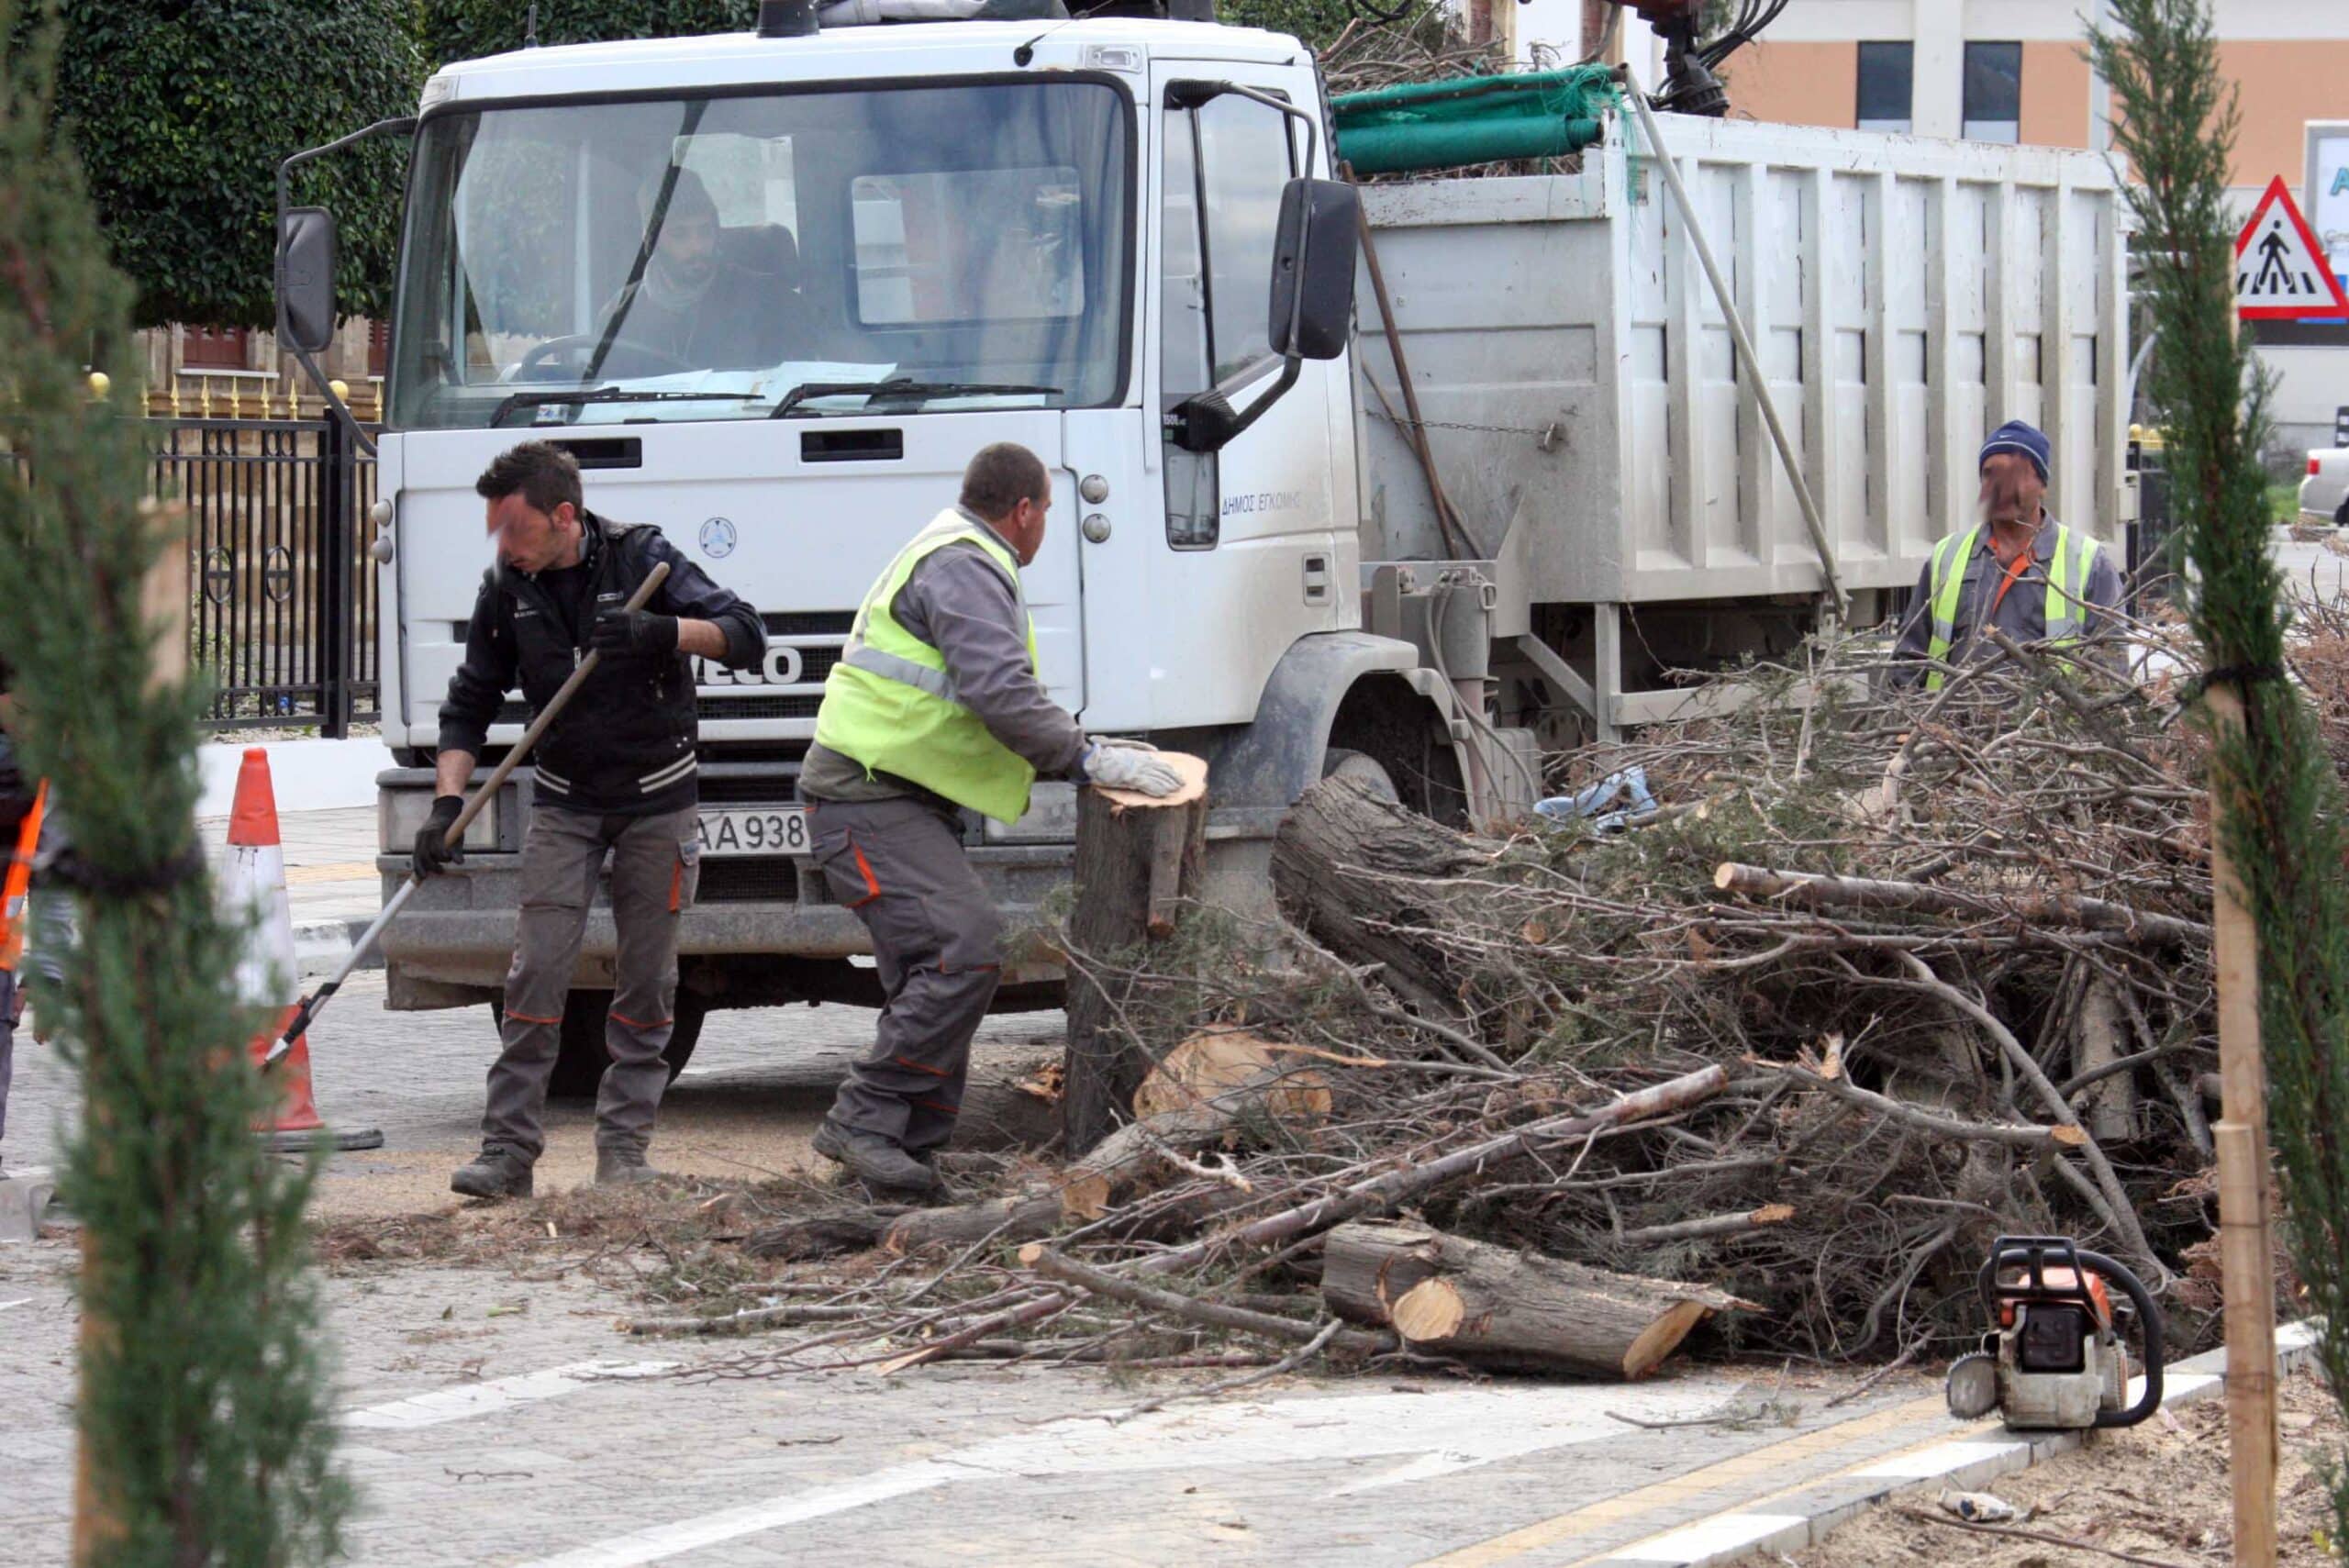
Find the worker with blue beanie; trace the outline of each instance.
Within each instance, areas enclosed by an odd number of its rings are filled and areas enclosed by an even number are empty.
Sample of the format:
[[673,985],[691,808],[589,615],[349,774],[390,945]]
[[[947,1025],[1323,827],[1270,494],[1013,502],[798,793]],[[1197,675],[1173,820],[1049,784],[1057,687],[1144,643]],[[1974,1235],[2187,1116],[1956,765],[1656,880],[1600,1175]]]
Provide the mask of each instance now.
[[1972,526],[1938,542],[1923,571],[1897,649],[1898,682],[1940,690],[1950,667],[1974,657],[1988,628],[2003,630],[2020,642],[2073,646],[2101,633],[2122,595],[2122,580],[2110,552],[2087,534],[2054,519],[2043,505],[2054,457],[2048,437],[2026,421],[2010,420],[1991,433],[1980,450],[1978,515]]

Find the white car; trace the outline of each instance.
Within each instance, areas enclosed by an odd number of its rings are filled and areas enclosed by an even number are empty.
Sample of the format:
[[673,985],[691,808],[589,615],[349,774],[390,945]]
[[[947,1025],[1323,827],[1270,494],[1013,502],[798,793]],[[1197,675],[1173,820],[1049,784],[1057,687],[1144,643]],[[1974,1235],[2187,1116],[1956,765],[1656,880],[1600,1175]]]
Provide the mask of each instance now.
[[2307,473],[2299,491],[2299,505],[2301,522],[2330,523],[2349,528],[2349,447],[2310,450],[2308,454]]

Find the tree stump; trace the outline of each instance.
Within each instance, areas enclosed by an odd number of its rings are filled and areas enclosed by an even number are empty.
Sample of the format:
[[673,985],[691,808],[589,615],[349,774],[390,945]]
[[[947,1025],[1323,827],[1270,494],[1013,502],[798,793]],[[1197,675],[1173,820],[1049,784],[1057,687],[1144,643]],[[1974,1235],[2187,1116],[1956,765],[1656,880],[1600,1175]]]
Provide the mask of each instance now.
[[1331,1229],[1324,1245],[1321,1290],[1332,1310],[1354,1321],[1393,1327],[1411,1347],[1493,1368],[1636,1379],[1651,1373],[1697,1324],[1719,1310],[1756,1308],[1715,1288],[1618,1273],[1466,1240],[1410,1223],[1356,1221]]
[[[1074,877],[1076,899],[1067,926],[1074,952],[1068,966],[1067,1038],[1062,1106],[1063,1138],[1069,1158],[1081,1157],[1125,1118],[1134,1093],[1152,1065],[1136,1043],[1119,1036],[1116,1011],[1127,982],[1089,972],[1088,960],[1121,963],[1173,932],[1177,907],[1197,884],[1204,841],[1206,763],[1197,758],[1169,752],[1163,758],[1186,773],[1187,787],[1163,799],[1088,786],[1080,791]],[[1120,995],[1103,990],[1104,981]]]

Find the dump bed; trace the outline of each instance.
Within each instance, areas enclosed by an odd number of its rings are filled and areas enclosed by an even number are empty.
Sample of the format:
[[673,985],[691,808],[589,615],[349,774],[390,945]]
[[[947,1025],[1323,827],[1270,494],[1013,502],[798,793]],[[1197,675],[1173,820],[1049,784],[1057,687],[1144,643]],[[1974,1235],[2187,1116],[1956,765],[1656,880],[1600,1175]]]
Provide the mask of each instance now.
[[[1664,115],[1660,123],[1738,306],[1827,528],[1847,589],[1912,584],[1932,541],[1972,518],[1976,453],[1986,429],[2020,417],[2044,428],[2057,455],[2047,504],[2057,517],[2112,539],[2121,521],[2127,369],[2122,207],[2112,171],[2099,154]],[[1613,113],[1576,172],[1538,177],[1435,179],[1370,186],[1362,193],[1439,473],[1484,555],[1493,555],[1522,506],[1534,602],[1635,604],[1812,593],[1822,584],[1818,559],[1720,305],[1635,121]],[[1426,483],[1408,440],[1392,355],[1365,269],[1357,363],[1365,561],[1443,558]]]

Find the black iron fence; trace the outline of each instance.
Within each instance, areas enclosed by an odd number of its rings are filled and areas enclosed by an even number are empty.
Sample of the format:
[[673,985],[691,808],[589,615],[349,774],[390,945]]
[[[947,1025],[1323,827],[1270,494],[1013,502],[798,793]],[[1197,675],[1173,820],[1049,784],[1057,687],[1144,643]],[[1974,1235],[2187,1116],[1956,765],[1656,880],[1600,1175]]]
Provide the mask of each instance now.
[[[152,492],[186,505],[191,561],[190,655],[212,684],[212,704],[201,722],[212,728],[314,727],[329,738],[347,736],[351,723],[379,718],[378,599],[372,551],[377,465],[343,427],[330,420],[198,418],[150,418]],[[37,466],[26,454],[0,450],[0,473],[28,479]]]
[[376,573],[371,557],[376,465],[345,429],[332,420],[154,419],[154,489],[187,506],[193,595],[190,620],[193,659],[214,683],[207,724],[217,728],[313,724],[328,738],[346,735],[351,723],[379,717]]

